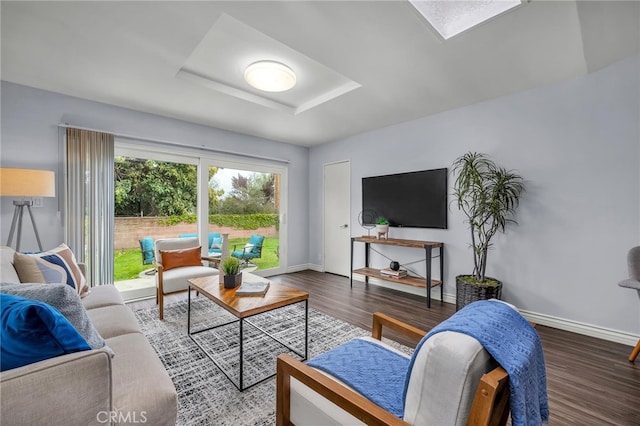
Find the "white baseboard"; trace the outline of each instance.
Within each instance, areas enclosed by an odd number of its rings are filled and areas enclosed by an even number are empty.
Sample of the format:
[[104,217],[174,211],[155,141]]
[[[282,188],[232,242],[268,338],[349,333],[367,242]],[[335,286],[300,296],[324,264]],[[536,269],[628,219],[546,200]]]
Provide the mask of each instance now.
[[321,272],[325,272],[324,269],[325,268],[321,265],[311,264],[309,264],[309,269],[314,271]]
[[[631,333],[602,327],[566,319],[524,310],[520,310],[521,314],[529,321],[538,324],[566,331],[632,346],[635,346],[640,337]],[[368,282],[371,284],[425,297],[425,289],[412,287],[376,279],[371,277]],[[456,304],[456,294],[444,293],[443,297],[444,303]],[[432,300],[439,300],[439,288],[432,289]],[[359,275],[354,275],[354,281],[364,282],[364,277]]]
[[297,265],[291,266],[287,268],[287,273],[299,272],[305,270],[311,270],[319,272],[324,272],[324,271],[323,267],[319,265],[309,264],[300,264],[302,265]]
[[638,341],[640,336],[625,332],[566,319],[538,313],[522,310],[521,313],[528,321],[538,324],[596,338],[632,346],[635,346]]
[[[557,317],[524,310],[520,310],[521,314],[529,321],[542,325],[562,330],[631,346],[635,346],[640,338],[640,336],[630,333]],[[425,289],[413,287],[377,279],[371,277],[368,283],[375,285],[425,297]],[[287,272],[297,272],[308,269],[320,272],[324,272],[324,268],[320,265],[311,264],[295,265],[288,268]],[[456,304],[456,294],[443,293],[443,299],[445,303]],[[439,287],[432,290],[432,300],[439,300]],[[364,282],[364,277],[359,275],[354,275],[354,281]]]

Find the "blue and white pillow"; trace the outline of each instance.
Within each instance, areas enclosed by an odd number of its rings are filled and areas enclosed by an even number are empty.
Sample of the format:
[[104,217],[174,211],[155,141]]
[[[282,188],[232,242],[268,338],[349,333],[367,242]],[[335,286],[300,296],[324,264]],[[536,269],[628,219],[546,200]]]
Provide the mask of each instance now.
[[14,255],[14,267],[22,283],[57,283],[66,284],[74,288],[81,297],[86,295],[88,291],[86,280],[79,267],[73,253],[69,247],[64,244],[62,244],[52,250],[33,254],[27,254],[16,252]]

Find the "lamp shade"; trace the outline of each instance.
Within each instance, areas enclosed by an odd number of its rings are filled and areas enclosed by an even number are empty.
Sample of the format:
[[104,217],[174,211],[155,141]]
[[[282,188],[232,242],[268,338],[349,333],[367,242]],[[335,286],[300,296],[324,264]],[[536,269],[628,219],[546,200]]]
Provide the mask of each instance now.
[[53,171],[10,168],[0,168],[0,196],[30,197],[55,197],[55,174]]

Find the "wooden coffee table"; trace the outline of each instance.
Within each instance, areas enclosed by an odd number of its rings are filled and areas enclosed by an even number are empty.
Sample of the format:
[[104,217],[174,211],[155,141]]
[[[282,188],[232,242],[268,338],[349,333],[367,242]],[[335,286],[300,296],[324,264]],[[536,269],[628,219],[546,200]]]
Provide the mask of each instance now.
[[[274,376],[276,372],[247,386],[244,385],[243,368],[243,352],[244,322],[246,321],[261,332],[285,347],[300,357],[303,361],[307,359],[308,353],[308,293],[294,288],[275,283],[265,278],[249,273],[243,272],[242,277],[243,282],[270,281],[270,287],[265,295],[257,296],[236,296],[236,289],[227,289],[220,283],[218,275],[189,279],[187,333],[191,339],[235,386],[242,391]],[[299,302],[304,302],[305,329],[304,336],[304,354],[300,353],[269,333],[247,320],[250,317]],[[208,351],[195,339],[193,335],[231,324],[239,322],[239,378],[237,384]],[[191,332],[191,289],[200,293],[235,316],[238,320]]]

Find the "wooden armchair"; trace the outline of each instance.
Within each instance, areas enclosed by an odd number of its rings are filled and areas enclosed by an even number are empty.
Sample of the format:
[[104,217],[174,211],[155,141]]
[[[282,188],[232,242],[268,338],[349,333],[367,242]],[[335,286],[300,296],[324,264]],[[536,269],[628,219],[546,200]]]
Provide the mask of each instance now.
[[[431,345],[433,364],[426,368],[432,370],[429,374],[435,373],[437,379],[422,386],[418,410],[435,412],[415,414],[415,407],[410,407],[407,397],[405,408],[405,420],[397,417],[340,382],[286,354],[280,355],[277,360],[277,400],[276,413],[278,426],[314,424],[333,424],[401,425],[420,424],[475,425],[506,425],[509,413],[509,396],[508,373],[496,364],[477,341],[462,333],[440,333],[440,341]],[[372,338],[381,341],[383,327],[396,331],[418,342],[427,333],[380,313],[375,313],[373,317]],[[463,383],[450,386],[440,380],[449,376],[455,381],[455,371],[439,371],[447,368],[436,364],[443,358],[459,358],[464,372],[468,366],[468,373],[457,374]],[[453,357],[438,349],[452,344],[465,353],[469,351],[469,359],[463,360],[465,356]],[[443,391],[431,403],[427,394],[432,391],[437,394],[439,390]],[[438,405],[451,405],[448,409]],[[414,413],[407,415],[407,410]],[[413,391],[410,384],[409,392]]]
[[164,314],[164,295],[175,293],[188,290],[189,286],[188,280],[190,279],[218,274],[218,270],[204,266],[202,262],[212,260],[206,257],[201,257],[201,250],[198,238],[186,238],[170,238],[157,240],[155,245],[157,273],[156,278],[156,302],[159,306],[159,317],[162,321]]

